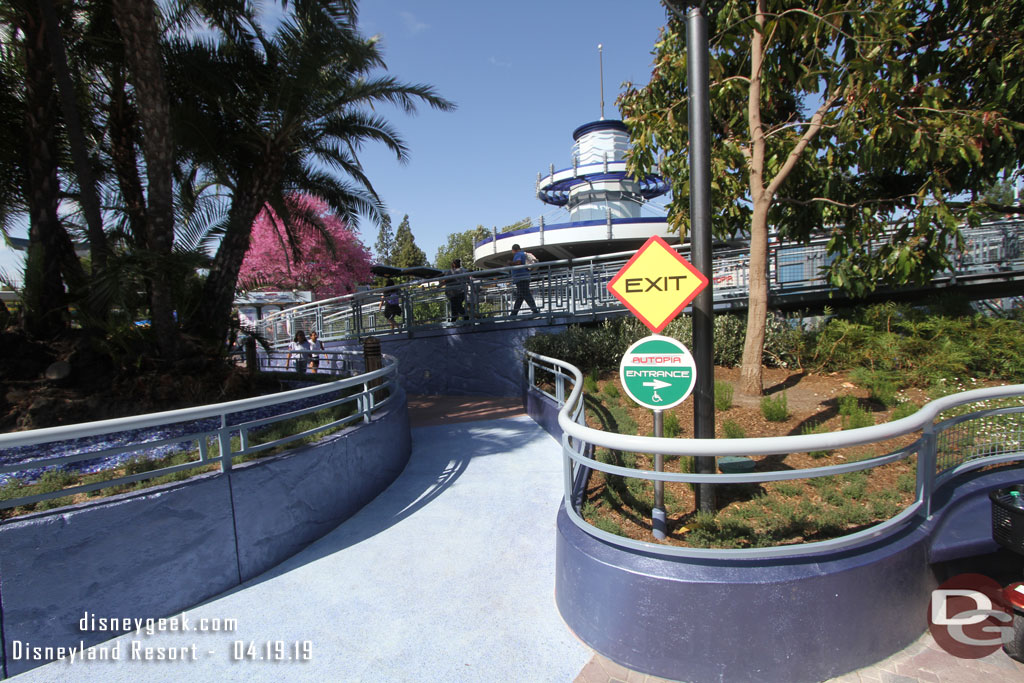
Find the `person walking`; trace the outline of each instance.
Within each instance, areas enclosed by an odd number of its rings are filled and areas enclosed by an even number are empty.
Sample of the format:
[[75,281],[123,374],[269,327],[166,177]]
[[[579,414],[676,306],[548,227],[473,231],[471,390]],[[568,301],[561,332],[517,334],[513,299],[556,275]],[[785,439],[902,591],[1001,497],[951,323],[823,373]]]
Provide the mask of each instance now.
[[528,304],[534,315],[538,315],[539,311],[530,290],[530,274],[528,266],[529,260],[526,252],[521,250],[519,244],[513,244],[512,248],[511,273],[511,278],[516,288],[516,293],[511,316],[516,317],[524,301]]
[[469,321],[469,316],[465,308],[467,279],[463,277],[452,277],[468,272],[462,267],[461,259],[453,259],[450,269],[447,274],[451,278],[445,281],[445,292],[449,303],[450,315],[449,322],[456,323],[460,317],[465,320]]
[[310,345],[314,352],[311,356],[310,367],[312,373],[316,375],[322,359],[325,359],[325,355],[316,352],[321,351],[326,351],[323,342],[319,340],[319,335],[317,331],[312,331],[309,338]]
[[383,309],[385,318],[388,322],[392,330],[398,328],[394,317],[402,315],[401,304],[401,295],[399,290],[394,284],[394,280],[388,279],[385,286],[385,291],[382,297],[378,310]]
[[312,354],[312,346],[306,337],[304,332],[300,330],[295,333],[292,343],[289,344],[289,350],[286,359],[286,369],[294,352],[296,356],[295,367],[295,371],[299,373],[305,373]]

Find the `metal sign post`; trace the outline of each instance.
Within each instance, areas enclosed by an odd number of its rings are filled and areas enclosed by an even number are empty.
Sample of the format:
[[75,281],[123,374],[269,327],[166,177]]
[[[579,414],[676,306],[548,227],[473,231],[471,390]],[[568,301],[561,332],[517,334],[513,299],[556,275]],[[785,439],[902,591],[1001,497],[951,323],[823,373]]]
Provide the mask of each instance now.
[[[654,505],[652,509],[652,533],[655,539],[664,540],[667,535],[667,520],[664,505],[664,482],[655,480],[654,485]],[[653,426],[654,436],[658,438],[663,437],[663,411],[659,409],[653,409]],[[664,472],[664,454],[657,453],[654,457],[654,468],[656,472]]]
[[[620,362],[620,381],[628,396],[638,404],[653,411],[654,437],[663,437],[663,411],[680,404],[693,392],[696,378],[696,368],[692,354],[682,343],[672,338],[659,335],[653,335],[644,338],[631,345]],[[652,534],[658,541],[666,538],[667,526],[666,513],[664,507],[664,481],[654,481],[654,505],[652,511]],[[664,472],[664,455],[654,453],[654,468],[656,472]]]

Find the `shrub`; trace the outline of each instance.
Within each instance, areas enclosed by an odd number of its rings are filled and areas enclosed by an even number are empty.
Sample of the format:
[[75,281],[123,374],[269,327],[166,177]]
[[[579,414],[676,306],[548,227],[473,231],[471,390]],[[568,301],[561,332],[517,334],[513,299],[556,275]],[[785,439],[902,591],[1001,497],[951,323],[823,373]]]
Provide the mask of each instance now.
[[604,517],[600,517],[593,521],[595,527],[605,532],[621,536],[625,535],[620,525],[609,519]]
[[679,435],[681,431],[681,427],[678,416],[674,412],[666,411],[663,415],[663,433],[666,438],[674,438]]
[[714,384],[714,401],[716,410],[721,411],[726,411],[732,408],[733,402],[734,388],[730,383],[720,380],[716,380]]
[[904,418],[916,413],[919,408],[917,405],[911,402],[904,402],[897,405],[892,415],[892,420],[896,420]]
[[855,368],[851,373],[852,380],[869,390],[870,398],[888,409],[898,404],[897,394],[898,388],[891,372],[871,370],[867,368]]
[[587,375],[584,379],[584,392],[589,395],[596,395],[599,391],[599,389],[596,381],[591,375]]
[[789,415],[786,395],[783,391],[776,399],[769,396],[762,397],[760,405],[761,412],[765,419],[771,422],[783,422],[789,419]]
[[47,493],[61,490],[66,487],[76,484],[79,479],[74,474],[62,469],[56,469],[44,473],[37,481],[35,493]]
[[858,398],[851,395],[846,395],[839,397],[838,402],[839,415],[848,416],[860,408]]
[[746,436],[745,430],[739,424],[732,420],[727,419],[722,422],[722,429],[726,438],[745,438]]
[[[820,434],[828,431],[824,424],[807,424],[802,427],[801,432],[803,434]],[[827,456],[832,452],[828,450],[819,450],[815,451],[809,451],[808,454],[811,458],[819,459]]]
[[124,465],[126,475],[131,475],[156,470],[164,465],[157,460],[142,456],[135,456],[126,461]]
[[843,416],[843,429],[845,430],[866,427],[874,425],[874,420],[871,414],[866,410],[857,405],[851,409],[849,413]]
[[612,399],[618,399],[621,395],[617,385],[613,382],[608,382],[610,383],[605,384],[602,391],[605,395]]

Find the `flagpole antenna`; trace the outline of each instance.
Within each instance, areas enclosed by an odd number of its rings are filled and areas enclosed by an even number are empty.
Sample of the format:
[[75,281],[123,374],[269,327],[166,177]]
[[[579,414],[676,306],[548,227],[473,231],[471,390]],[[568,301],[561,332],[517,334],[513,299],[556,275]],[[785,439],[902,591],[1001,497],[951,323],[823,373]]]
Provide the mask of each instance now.
[[604,120],[604,98],[603,75],[603,45],[598,43],[599,61],[600,87],[601,103],[600,112],[601,110],[600,120]]

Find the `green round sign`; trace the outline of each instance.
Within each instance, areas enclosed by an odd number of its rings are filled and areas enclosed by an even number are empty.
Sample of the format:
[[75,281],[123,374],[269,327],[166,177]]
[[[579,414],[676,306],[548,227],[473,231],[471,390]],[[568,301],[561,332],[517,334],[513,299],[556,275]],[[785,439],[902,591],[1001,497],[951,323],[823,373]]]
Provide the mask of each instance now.
[[639,340],[628,349],[620,363],[620,380],[626,392],[639,405],[652,409],[661,410],[673,407],[685,400],[692,392],[695,385],[696,367],[692,354],[683,344],[672,338],[659,335],[652,335]]

